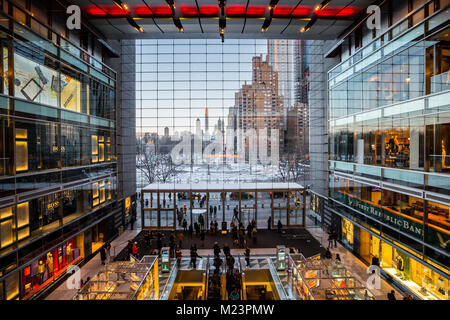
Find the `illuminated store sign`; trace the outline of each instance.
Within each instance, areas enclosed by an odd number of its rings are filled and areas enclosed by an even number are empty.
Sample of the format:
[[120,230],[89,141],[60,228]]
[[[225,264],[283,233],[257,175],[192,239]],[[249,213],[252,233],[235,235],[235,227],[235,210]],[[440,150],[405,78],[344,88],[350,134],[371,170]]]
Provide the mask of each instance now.
[[385,222],[402,230],[414,235],[414,236],[422,238],[424,233],[423,226],[419,223],[406,219],[400,216],[383,209],[375,206],[356,198],[347,195],[343,195],[344,203],[365,213],[377,219]]

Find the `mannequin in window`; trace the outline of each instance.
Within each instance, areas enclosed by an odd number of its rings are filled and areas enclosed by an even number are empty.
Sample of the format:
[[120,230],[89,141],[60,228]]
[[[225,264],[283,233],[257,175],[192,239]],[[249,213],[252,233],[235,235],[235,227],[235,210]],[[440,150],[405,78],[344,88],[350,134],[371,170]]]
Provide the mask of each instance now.
[[54,268],[53,260],[53,256],[50,252],[46,254],[48,255],[47,256],[46,263],[48,276],[49,278],[53,276]]
[[396,267],[398,272],[398,276],[403,280],[404,279],[404,275],[403,270],[404,270],[403,259],[399,256],[397,256]]
[[43,278],[45,270],[45,265],[44,265],[42,260],[40,260],[38,265],[37,267],[38,283],[40,286],[43,282]]
[[67,262],[67,264],[70,264],[72,261],[72,245],[73,244],[69,243],[66,248]]

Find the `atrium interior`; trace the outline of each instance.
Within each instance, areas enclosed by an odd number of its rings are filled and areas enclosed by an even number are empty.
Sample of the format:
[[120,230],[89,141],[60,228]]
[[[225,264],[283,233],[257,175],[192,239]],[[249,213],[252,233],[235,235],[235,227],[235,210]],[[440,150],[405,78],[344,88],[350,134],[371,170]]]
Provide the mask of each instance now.
[[0,0],[0,285],[0,300],[450,300],[450,261],[450,1],[446,0],[113,0]]

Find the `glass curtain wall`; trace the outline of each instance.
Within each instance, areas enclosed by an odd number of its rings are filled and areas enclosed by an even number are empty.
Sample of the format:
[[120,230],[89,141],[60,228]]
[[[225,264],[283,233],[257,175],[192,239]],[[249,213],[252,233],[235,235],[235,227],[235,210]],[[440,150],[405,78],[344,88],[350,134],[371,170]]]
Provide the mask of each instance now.
[[[277,42],[273,40],[238,40],[228,39],[225,43],[215,40],[136,40],[136,128],[138,145],[137,174],[138,186],[145,186],[151,183],[181,183],[192,184],[253,182],[298,182],[302,184],[302,163],[298,151],[298,130],[287,131],[288,114],[295,118],[290,126],[294,129],[302,123],[301,112],[287,112],[295,109],[294,88],[294,41]],[[182,157],[182,164],[175,163],[174,156]],[[178,153],[181,146],[186,148]]]

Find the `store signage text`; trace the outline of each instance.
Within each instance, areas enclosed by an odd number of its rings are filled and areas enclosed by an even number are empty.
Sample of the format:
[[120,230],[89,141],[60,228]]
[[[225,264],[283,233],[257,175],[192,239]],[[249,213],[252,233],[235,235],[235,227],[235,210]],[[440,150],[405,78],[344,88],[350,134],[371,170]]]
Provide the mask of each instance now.
[[357,209],[378,219],[388,223],[388,224],[397,226],[403,231],[407,231],[407,232],[419,237],[423,237],[423,227],[421,224],[408,220],[382,209],[372,205],[368,204],[361,200],[352,197],[344,194],[344,202],[348,205]]

